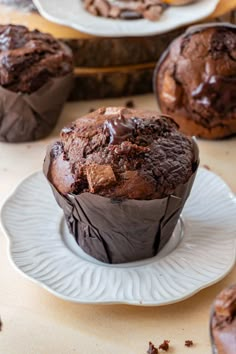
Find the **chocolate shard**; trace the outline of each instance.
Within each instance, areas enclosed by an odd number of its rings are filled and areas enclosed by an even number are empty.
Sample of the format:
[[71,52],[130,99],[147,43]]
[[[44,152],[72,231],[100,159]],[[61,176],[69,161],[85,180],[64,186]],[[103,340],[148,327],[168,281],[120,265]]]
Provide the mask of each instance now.
[[149,341],[149,347],[147,351],[147,354],[158,354],[158,350],[151,341],[150,343]]
[[159,349],[160,349],[167,352],[169,349],[169,345],[170,341],[168,340],[164,340],[162,344],[160,346],[159,344]]
[[116,178],[111,166],[109,165],[99,165],[94,164],[86,167],[86,170],[87,178],[89,186],[89,190],[91,193],[95,193],[101,189],[104,188],[108,187],[116,183]]

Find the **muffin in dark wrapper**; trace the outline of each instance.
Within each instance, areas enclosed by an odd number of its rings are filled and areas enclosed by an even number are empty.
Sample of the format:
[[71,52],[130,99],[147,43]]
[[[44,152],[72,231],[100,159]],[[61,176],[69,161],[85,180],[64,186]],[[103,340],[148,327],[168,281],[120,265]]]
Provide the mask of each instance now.
[[160,59],[157,65],[154,76],[154,88],[160,108],[163,113],[173,115],[174,120],[179,124],[181,131],[187,134],[201,137],[209,139],[221,138],[236,134],[236,58],[235,54],[236,46],[236,26],[226,23],[210,23],[191,27],[182,35],[172,42],[167,50]]
[[86,253],[103,262],[110,263],[124,263],[153,257],[170,239],[193,183],[198,165],[198,149],[194,140],[179,133],[176,124],[168,117],[161,116],[151,111],[144,111],[122,108],[109,107],[103,108],[77,120],[69,128],[64,128],[61,134],[61,141],[55,143],[48,149],[44,164],[44,173],[50,183],[57,201],[63,210],[70,230],[79,245]]
[[50,35],[42,33],[38,31],[29,31],[26,27],[9,25],[7,26],[0,26],[0,134],[0,141],[13,142],[21,142],[30,141],[42,138],[49,134],[54,127],[72,87],[73,81],[73,64],[71,51],[63,44],[56,40]]
[[236,284],[222,290],[215,300],[212,309],[210,321],[210,330],[212,345],[213,354],[235,354],[236,350]]

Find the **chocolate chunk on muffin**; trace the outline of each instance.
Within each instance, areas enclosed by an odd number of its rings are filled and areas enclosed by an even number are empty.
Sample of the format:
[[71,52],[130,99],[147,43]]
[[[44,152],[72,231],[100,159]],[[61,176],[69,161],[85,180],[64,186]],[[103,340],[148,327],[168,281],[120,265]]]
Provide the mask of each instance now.
[[213,341],[214,349],[217,354],[234,354],[236,349],[236,284],[228,288],[223,289],[216,299],[213,306],[213,314],[211,320],[211,334]]
[[48,34],[42,33],[36,30],[30,31],[24,26],[7,25],[9,26],[0,26],[0,96],[1,106],[0,110],[1,114],[0,125],[0,140],[13,142],[33,140],[41,138],[48,134],[54,126],[58,117],[64,102],[68,95],[72,82],[73,61],[71,52],[69,48]]
[[176,123],[169,117],[160,115],[154,111],[137,110],[120,107],[110,107],[99,109],[81,118],[62,130],[60,140],[54,143],[48,150],[44,165],[44,172],[51,185],[58,203],[63,209],[71,232],[82,249],[87,253],[104,262],[113,263],[119,263],[143,259],[154,256],[168,241],[175,227],[184,204],[189,194],[195,175],[198,164],[198,151],[195,141],[179,132]]
[[174,41],[160,59],[157,65],[154,76],[154,87],[161,110],[164,114],[171,114],[184,133],[210,139],[221,138],[232,135],[236,133],[236,26],[224,23],[213,23],[191,27]]

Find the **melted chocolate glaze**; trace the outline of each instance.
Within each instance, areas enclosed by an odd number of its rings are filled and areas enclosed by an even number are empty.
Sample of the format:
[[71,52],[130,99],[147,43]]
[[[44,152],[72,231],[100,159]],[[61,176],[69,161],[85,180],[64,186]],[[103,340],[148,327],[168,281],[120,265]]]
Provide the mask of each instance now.
[[105,121],[104,126],[104,133],[110,138],[109,143],[115,145],[119,144],[124,141],[128,141],[127,140],[135,135],[136,125],[136,120],[137,119],[133,118],[126,119],[121,115],[117,118],[110,119]]
[[192,93],[192,97],[196,99],[200,103],[204,106],[213,108],[218,111],[222,113],[226,113],[232,110],[236,105],[236,77],[229,77],[229,78],[221,76],[213,75],[206,81],[200,84]]

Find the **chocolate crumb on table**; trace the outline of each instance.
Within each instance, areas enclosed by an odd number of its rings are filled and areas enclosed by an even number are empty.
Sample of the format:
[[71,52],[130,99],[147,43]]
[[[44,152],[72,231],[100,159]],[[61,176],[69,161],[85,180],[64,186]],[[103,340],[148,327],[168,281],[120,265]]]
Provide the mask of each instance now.
[[169,349],[169,345],[170,341],[168,340],[164,340],[163,342],[159,347],[159,349],[162,349],[164,351],[168,351]]
[[152,342],[149,342],[149,347],[147,351],[147,354],[158,354],[158,349],[154,346]]
[[3,325],[0,317],[0,333],[2,330],[2,325]]
[[134,102],[132,101],[134,100],[128,100],[127,102],[126,100],[125,106],[128,108],[134,108],[135,106]]
[[190,347],[193,346],[193,341],[191,340],[185,340],[185,345],[186,347]]
[[208,170],[210,170],[212,169],[208,166],[210,165],[204,164],[203,167],[204,168]]

